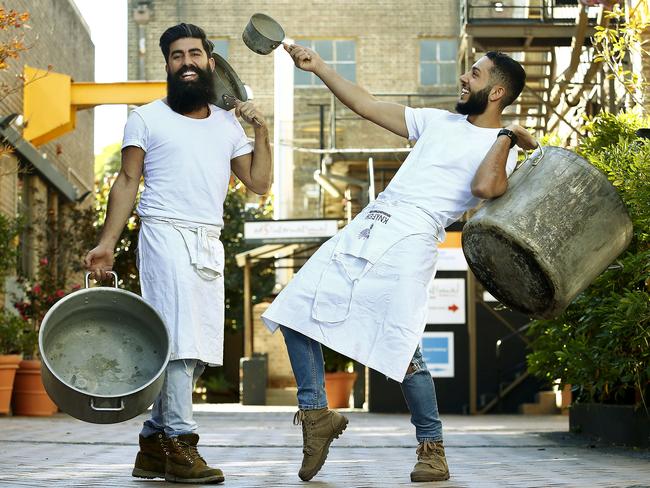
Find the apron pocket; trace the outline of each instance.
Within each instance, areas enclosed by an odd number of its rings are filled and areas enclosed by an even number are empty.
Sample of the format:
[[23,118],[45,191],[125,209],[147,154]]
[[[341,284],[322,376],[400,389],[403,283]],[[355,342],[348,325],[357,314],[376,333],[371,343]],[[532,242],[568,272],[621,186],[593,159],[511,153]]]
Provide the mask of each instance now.
[[312,318],[320,322],[331,323],[341,322],[347,319],[350,313],[352,299],[355,286],[370,264],[368,260],[348,254],[341,254],[335,253],[323,272],[316,290],[312,310]]

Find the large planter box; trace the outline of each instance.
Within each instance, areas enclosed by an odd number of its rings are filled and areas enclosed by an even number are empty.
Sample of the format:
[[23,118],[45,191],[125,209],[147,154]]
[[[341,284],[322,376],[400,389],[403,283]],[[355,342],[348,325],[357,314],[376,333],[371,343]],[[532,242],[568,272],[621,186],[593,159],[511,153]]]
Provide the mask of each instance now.
[[569,425],[572,432],[594,437],[603,442],[620,445],[643,447],[650,447],[650,418],[642,407],[635,410],[634,406],[630,405],[588,404],[575,403],[570,407],[569,418]]

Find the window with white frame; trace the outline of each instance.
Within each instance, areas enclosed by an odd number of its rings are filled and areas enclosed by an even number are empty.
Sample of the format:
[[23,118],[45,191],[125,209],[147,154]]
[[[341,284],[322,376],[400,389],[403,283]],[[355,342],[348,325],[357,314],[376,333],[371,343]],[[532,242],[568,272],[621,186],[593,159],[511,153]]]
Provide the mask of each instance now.
[[[356,82],[356,45],[355,41],[349,40],[313,40],[303,39],[295,42],[317,52],[325,62],[332,67],[342,76],[350,81]],[[322,82],[317,76],[310,72],[305,72],[295,67],[294,81],[294,85],[298,87],[304,87],[323,86]]]
[[457,51],[458,47],[456,39],[424,39],[420,41],[420,84],[424,86],[445,86],[456,85],[457,81],[456,65],[457,61]]
[[228,59],[229,41],[225,39],[210,39],[214,46],[212,51],[216,53],[226,60]]

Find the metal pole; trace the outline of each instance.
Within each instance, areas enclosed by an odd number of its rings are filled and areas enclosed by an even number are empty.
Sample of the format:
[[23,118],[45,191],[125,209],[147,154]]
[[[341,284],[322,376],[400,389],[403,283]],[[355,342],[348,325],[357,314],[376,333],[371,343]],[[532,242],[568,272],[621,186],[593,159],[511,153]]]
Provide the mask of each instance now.
[[244,281],[243,285],[244,291],[243,301],[244,311],[244,357],[252,357],[253,353],[253,347],[254,343],[251,307],[251,268],[250,256],[246,256],[246,260],[244,268]]
[[146,48],[145,31],[145,27],[142,23],[137,25],[138,39],[138,80],[145,80],[145,60]]
[[496,355],[496,367],[497,389],[497,411],[501,412],[502,407],[501,402],[502,397],[501,378],[501,368],[500,351],[502,342],[500,339],[496,341],[496,347],[495,351]]
[[369,157],[368,160],[369,183],[368,192],[368,198],[369,202],[373,202],[375,199],[375,190],[374,167],[374,162],[372,157]]
[[330,149],[335,149],[336,147],[336,99],[332,93],[330,101]]
[[[319,148],[324,150],[325,146],[325,131],[324,126],[325,122],[324,118],[325,104],[319,104]],[[321,217],[324,217],[325,213],[325,210],[323,206],[324,202],[324,191],[322,187],[319,187],[318,202],[318,207]],[[323,172],[323,157],[319,157],[319,169]]]
[[469,410],[470,414],[477,414],[477,354],[476,331],[476,307],[475,278],[471,270],[468,270],[467,281],[467,319],[468,331],[469,353]]

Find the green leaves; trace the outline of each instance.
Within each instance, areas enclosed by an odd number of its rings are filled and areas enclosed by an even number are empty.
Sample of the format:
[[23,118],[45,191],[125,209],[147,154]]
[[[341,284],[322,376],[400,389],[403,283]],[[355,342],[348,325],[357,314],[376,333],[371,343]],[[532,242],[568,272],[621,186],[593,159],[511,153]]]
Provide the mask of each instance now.
[[603,13],[610,21],[607,27],[596,26],[592,41],[596,54],[592,61],[605,64],[609,69],[608,78],[617,80],[637,104],[642,106],[642,91],[647,84],[641,76],[628,68],[633,57],[640,57],[647,54],[644,48],[643,33],[647,26],[640,15],[631,15],[628,20],[625,9],[617,3],[612,10]]
[[527,358],[530,373],[551,383],[558,379],[576,387],[579,399],[588,401],[647,404],[650,381],[650,254],[650,140],[637,138],[635,131],[642,127],[650,127],[648,120],[635,113],[619,114],[603,113],[594,118],[587,120],[584,127],[589,135],[583,140],[578,152],[603,172],[616,188],[633,222],[633,240],[627,251],[617,260],[616,265],[602,273],[587,290],[580,294],[561,316],[556,319],[535,321],[529,330],[533,351]]

